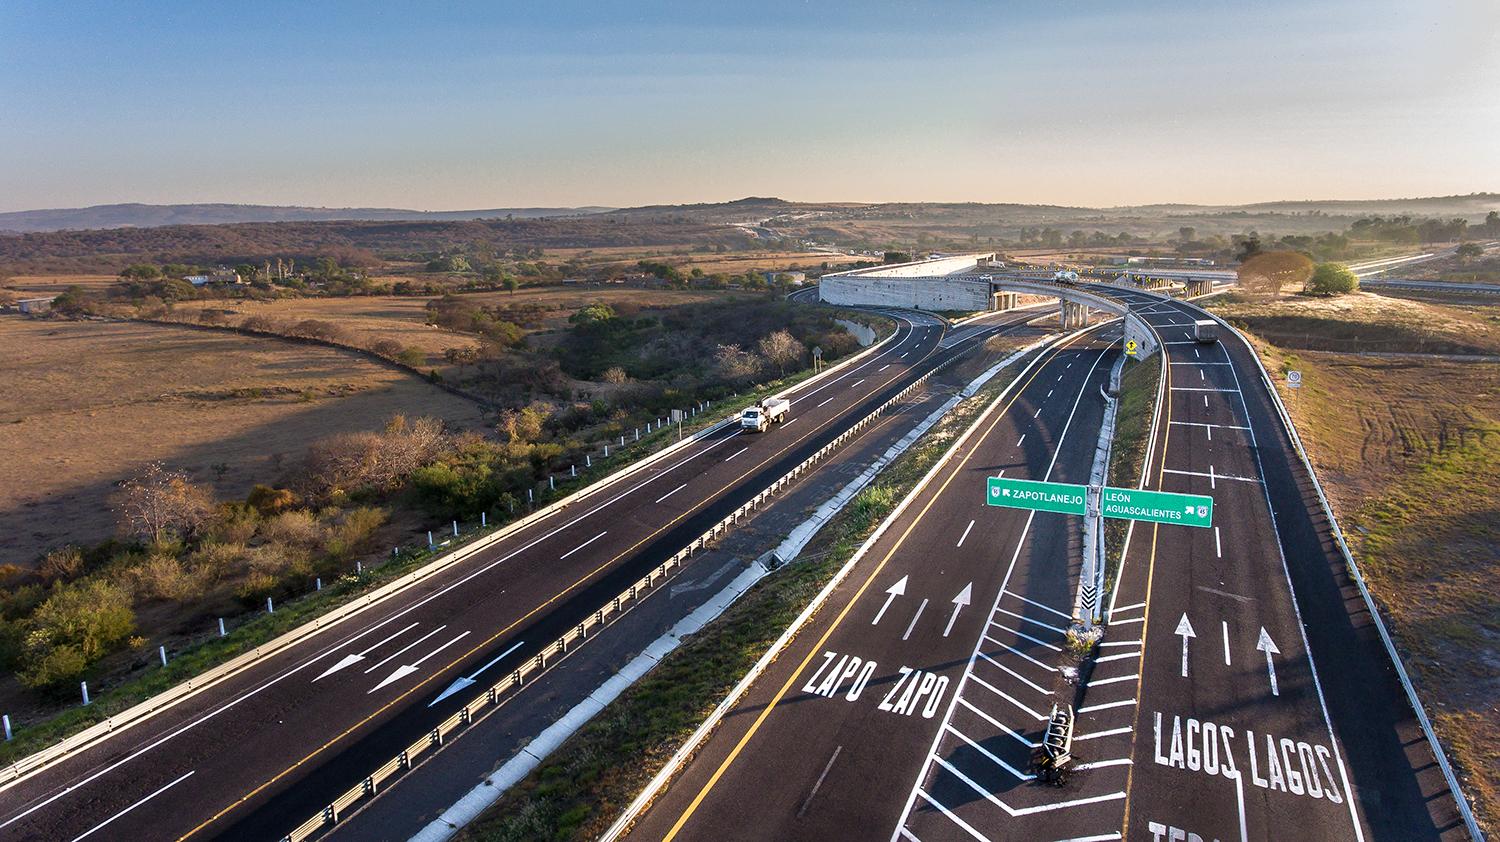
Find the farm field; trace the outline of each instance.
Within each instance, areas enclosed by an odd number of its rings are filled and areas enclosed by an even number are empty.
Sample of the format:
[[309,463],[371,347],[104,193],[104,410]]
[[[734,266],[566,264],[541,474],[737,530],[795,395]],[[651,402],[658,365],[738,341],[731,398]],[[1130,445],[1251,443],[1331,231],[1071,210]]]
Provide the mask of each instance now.
[[263,316],[289,323],[310,319],[332,322],[347,331],[347,343],[367,348],[380,339],[391,339],[406,347],[417,347],[432,355],[441,354],[445,348],[475,346],[479,342],[473,336],[427,324],[426,297],[390,296],[356,296],[329,298],[292,298],[263,301],[247,300],[204,300],[179,302],[175,305],[173,318],[196,322],[198,313],[204,310],[215,310],[225,313],[230,324],[236,324],[251,316]]
[[485,421],[476,405],[389,367],[334,349],[221,332],[135,323],[31,320],[0,315],[0,450],[6,469],[0,476],[0,561],[31,567],[40,553],[57,544],[98,542],[112,534],[114,521],[107,504],[115,483],[154,459],[184,470],[225,497],[242,497],[255,482],[270,482],[302,455],[309,442],[332,433],[381,428],[394,413],[437,416],[456,428],[478,428]]

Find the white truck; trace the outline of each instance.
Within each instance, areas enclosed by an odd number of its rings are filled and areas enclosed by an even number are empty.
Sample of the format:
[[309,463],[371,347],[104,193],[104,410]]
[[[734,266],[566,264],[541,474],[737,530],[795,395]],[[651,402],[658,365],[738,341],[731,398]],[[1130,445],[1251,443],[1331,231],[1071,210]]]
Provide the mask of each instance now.
[[1080,276],[1076,271],[1068,270],[1062,270],[1054,273],[1052,280],[1055,282],[1062,282],[1075,283],[1080,280]]
[[1201,343],[1213,343],[1218,341],[1218,326],[1217,322],[1211,319],[1194,320],[1193,331],[1193,335],[1196,342]]
[[745,409],[740,416],[740,425],[742,429],[764,432],[770,428],[770,424],[784,422],[789,413],[790,401],[783,398],[774,398],[768,398],[753,406]]

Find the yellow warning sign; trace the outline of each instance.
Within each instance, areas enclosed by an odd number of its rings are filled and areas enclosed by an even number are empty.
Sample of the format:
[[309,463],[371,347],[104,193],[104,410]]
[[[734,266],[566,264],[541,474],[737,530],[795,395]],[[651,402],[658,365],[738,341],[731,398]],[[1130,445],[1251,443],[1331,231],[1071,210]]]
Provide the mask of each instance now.
[[1137,356],[1139,348],[1137,340],[1131,339],[1126,341],[1125,348],[1127,355],[1133,357]]

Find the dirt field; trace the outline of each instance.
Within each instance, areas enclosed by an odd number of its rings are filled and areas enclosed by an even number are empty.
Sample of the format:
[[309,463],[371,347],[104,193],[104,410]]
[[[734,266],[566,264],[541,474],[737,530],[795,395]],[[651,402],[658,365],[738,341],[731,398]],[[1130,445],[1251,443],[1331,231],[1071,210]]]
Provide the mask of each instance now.
[[[1491,835],[1500,829],[1500,598],[1500,447],[1500,363],[1417,356],[1386,357],[1279,348],[1261,344],[1261,354],[1273,376],[1294,368],[1302,372],[1304,388],[1282,392],[1373,592],[1390,621],[1394,636],[1446,747]],[[1427,329],[1444,333],[1469,330],[1476,345],[1489,346],[1483,323],[1495,310],[1419,306],[1419,311],[1396,310],[1370,296],[1322,308],[1342,312],[1340,331],[1356,332],[1404,322],[1414,312],[1431,321]],[[1240,316],[1254,324],[1258,316],[1285,310],[1285,305],[1268,305],[1266,314],[1239,305]],[[1392,329],[1391,336],[1411,334]]]
[[6,280],[4,287],[22,293],[34,293],[39,295],[58,294],[75,285],[88,289],[100,289],[121,282],[119,276],[109,275],[85,274],[81,275],[19,275]]
[[185,313],[191,321],[202,308],[228,311],[230,324],[236,324],[251,315],[266,316],[288,322],[310,319],[325,320],[339,325],[350,333],[349,343],[367,348],[380,339],[391,339],[406,347],[417,347],[431,354],[439,354],[446,348],[478,345],[476,337],[426,324],[425,297],[359,296],[357,297],[286,299],[268,301],[190,301],[177,304],[175,310],[179,317]]
[[38,321],[0,315],[0,455],[7,469],[0,473],[0,561],[30,566],[45,548],[68,542],[94,542],[110,536],[114,524],[106,503],[114,483],[153,459],[187,470],[226,496],[243,496],[254,482],[274,481],[281,465],[290,465],[313,439],[338,431],[379,428],[394,412],[438,416],[459,427],[475,427],[484,422],[475,405],[412,377],[348,353],[311,346],[216,332],[133,323]]

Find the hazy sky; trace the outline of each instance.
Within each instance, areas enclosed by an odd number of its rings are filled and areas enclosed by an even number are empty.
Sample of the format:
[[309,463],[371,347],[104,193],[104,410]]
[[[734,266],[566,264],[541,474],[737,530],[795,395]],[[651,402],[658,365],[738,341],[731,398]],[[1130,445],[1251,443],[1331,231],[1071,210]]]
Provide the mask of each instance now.
[[1495,0],[1183,0],[799,3],[528,0],[522,3],[106,2],[90,4],[0,0],[0,211],[119,202],[231,202],[443,209],[538,205],[627,205],[723,200],[758,194],[801,200],[1017,201],[1097,205],[1436,195],[1500,189],[1500,3]]

